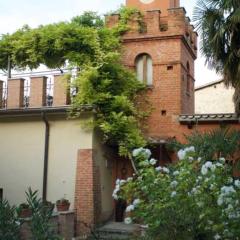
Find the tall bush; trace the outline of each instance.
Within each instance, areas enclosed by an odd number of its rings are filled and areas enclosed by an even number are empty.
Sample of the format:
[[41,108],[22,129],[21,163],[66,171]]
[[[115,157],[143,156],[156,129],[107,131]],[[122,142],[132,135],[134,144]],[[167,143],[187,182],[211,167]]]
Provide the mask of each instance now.
[[227,239],[239,239],[240,233],[239,225],[240,223],[240,181],[232,179],[232,167],[226,163],[225,158],[203,160],[195,151],[195,147],[188,147],[178,152],[179,161],[176,164],[163,167],[159,166],[155,166],[157,160],[149,158],[151,154],[149,150],[142,148],[133,151],[133,156],[139,168],[139,175],[124,181],[118,180],[113,195],[115,199],[123,198],[129,203],[126,211],[129,216],[125,220],[127,224],[133,221],[148,225],[148,234],[151,239],[165,239],[190,240],[194,239],[198,240]]

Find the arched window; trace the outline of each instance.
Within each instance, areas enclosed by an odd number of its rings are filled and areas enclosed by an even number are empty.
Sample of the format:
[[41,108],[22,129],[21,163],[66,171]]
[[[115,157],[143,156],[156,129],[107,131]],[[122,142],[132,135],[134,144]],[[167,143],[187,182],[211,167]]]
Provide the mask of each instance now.
[[153,73],[152,58],[147,54],[140,54],[136,59],[135,63],[137,76],[138,80],[146,84],[147,85],[152,85],[153,83]]

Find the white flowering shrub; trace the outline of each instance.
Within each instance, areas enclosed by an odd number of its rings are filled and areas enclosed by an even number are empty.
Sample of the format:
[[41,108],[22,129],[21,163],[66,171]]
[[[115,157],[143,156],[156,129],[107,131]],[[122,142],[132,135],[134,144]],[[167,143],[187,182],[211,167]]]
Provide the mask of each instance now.
[[179,161],[175,164],[163,167],[156,166],[157,161],[151,158],[151,154],[149,150],[141,148],[133,151],[133,156],[138,167],[138,174],[126,180],[117,180],[115,189],[112,196],[116,199],[125,199],[128,204],[125,222],[128,224],[134,222],[148,226],[148,233],[151,239],[156,239],[167,240],[172,239],[183,240],[194,239],[198,240],[219,239],[240,239],[240,181],[232,178],[232,167],[226,163],[224,158],[206,161],[196,154],[194,147],[189,147],[178,151]]

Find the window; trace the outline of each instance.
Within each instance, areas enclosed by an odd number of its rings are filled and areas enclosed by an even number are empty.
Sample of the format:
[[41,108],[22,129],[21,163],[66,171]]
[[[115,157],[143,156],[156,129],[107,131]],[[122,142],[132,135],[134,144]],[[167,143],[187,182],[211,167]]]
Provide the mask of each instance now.
[[153,83],[153,73],[152,58],[147,54],[140,54],[136,59],[136,63],[135,61],[137,76],[138,80],[146,84],[147,85],[152,85]]

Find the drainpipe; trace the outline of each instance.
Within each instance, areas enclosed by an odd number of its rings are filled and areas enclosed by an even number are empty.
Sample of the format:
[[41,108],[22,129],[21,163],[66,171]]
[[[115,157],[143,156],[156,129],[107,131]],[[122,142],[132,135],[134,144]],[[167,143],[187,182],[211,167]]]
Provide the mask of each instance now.
[[42,200],[45,202],[47,199],[47,186],[48,170],[49,152],[49,136],[50,128],[49,123],[44,112],[42,112],[42,120],[44,121],[45,125],[45,139],[44,156],[44,161],[43,178],[43,183],[42,196]]

